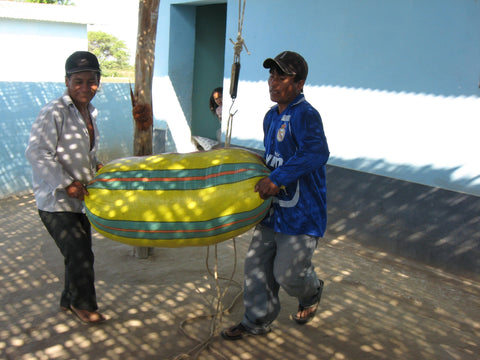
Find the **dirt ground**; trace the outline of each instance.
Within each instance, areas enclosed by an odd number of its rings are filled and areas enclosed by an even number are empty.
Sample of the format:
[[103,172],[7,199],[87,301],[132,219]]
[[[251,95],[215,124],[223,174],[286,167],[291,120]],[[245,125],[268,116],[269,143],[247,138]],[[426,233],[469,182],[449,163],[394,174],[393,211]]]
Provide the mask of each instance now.
[[[133,248],[95,234],[94,243],[97,295],[100,308],[110,319],[101,325],[84,325],[70,313],[61,312],[58,303],[63,281],[63,264],[58,250],[40,222],[32,195],[0,199],[0,267],[1,271],[0,346],[1,359],[120,359],[178,359],[182,358],[248,360],[253,359],[307,360],[322,359],[416,359],[480,359],[480,279],[454,275],[362,246],[351,239],[326,234],[314,257],[317,273],[325,282],[321,306],[314,321],[304,326],[297,325],[288,317],[297,307],[296,301],[282,292],[282,311],[270,335],[231,342],[225,341],[218,335],[218,331],[239,321],[243,308],[241,296],[230,311],[214,322],[207,315],[216,313],[218,291],[226,293],[220,305],[227,308],[239,293],[243,275],[243,261],[252,231],[236,239],[224,242],[215,247],[183,248],[156,248],[148,259],[138,259],[133,254]],[[231,278],[232,272],[235,283],[219,280],[219,288],[207,269],[207,248],[209,269],[213,272],[216,263],[220,277]],[[196,346],[203,340],[209,340],[207,347],[202,350]]]

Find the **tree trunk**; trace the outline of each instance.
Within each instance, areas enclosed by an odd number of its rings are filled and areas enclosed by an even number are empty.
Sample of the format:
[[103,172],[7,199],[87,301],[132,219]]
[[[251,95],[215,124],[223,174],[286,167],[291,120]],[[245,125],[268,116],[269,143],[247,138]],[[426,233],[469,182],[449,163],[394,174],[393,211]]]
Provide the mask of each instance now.
[[[155,54],[155,48],[159,6],[160,0],[139,0],[139,14],[136,55],[135,64],[135,87],[132,100],[134,123],[134,156],[140,156],[151,155],[153,152],[153,117],[152,94],[152,85]],[[135,247],[135,255],[139,258],[147,258],[150,251],[150,248],[139,247]]]

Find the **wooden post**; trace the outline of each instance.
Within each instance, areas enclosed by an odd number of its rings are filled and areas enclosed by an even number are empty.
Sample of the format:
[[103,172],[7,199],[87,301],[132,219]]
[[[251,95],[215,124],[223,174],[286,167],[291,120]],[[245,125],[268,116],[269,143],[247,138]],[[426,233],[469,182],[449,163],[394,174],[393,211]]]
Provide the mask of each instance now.
[[[160,0],[139,0],[139,16],[135,65],[135,85],[132,99],[134,123],[134,156],[140,156],[151,155],[153,152],[153,121],[152,88],[153,74],[155,55],[155,48],[159,6]],[[135,247],[134,253],[137,258],[147,258],[152,248],[144,247]]]

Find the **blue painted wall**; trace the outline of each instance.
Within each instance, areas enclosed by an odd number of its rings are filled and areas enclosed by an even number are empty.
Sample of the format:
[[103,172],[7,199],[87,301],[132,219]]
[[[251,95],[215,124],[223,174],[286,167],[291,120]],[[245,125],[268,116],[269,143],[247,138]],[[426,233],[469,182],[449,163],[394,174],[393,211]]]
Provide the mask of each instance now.
[[[298,49],[310,62],[309,85],[325,86],[323,85],[402,92],[422,93],[449,96],[478,96],[480,45],[480,3],[474,0],[418,0],[396,1],[368,0],[362,1],[340,0],[335,1],[317,0],[301,0],[293,10],[291,1],[270,1],[247,1],[243,32],[246,44],[253,55],[244,57],[242,77],[248,81],[259,81],[265,79],[265,73],[261,65],[261,60],[286,48]],[[229,36],[234,37],[236,33],[238,9],[235,5],[236,1],[229,1]]]
[[[247,1],[242,35],[250,53],[241,52],[241,72],[237,98],[231,109],[234,114],[232,143],[262,149],[262,118],[271,105],[266,81],[268,73],[262,66],[263,60],[287,49],[300,52],[310,64],[310,70],[305,89],[306,98],[321,112],[331,152],[330,164],[352,169],[480,196],[480,163],[476,158],[480,150],[476,134],[480,133],[480,66],[478,60],[480,56],[480,3],[475,0],[449,1],[411,0],[384,1],[380,0],[352,1],[303,0],[299,2],[265,0]],[[212,1],[161,1],[157,40],[155,74],[155,116],[168,126],[179,151],[187,151],[190,138],[189,125],[192,117],[191,92],[194,57],[190,45],[194,39],[195,9]],[[227,23],[225,41],[224,90],[230,87],[230,70],[234,55],[230,39],[236,40],[239,15],[238,0],[229,0],[227,4]],[[223,119],[227,118],[231,102],[224,93]]]
[[[247,1],[242,35],[251,54],[241,53],[242,68],[238,96],[233,109],[239,111],[234,120],[233,143],[262,148],[261,120],[271,104],[266,81],[268,74],[262,66],[263,60],[287,49],[297,51],[304,55],[310,66],[305,92],[306,97],[321,113],[331,151],[331,164],[437,187],[480,195],[480,163],[477,158],[480,149],[476,134],[480,133],[480,25],[480,2],[473,0],[452,1],[448,0],[383,1],[379,0],[351,1],[304,0],[293,4],[289,1]],[[227,36],[235,39],[238,21],[238,1],[229,1],[228,11]],[[229,69],[234,49],[227,40],[224,88],[229,86]],[[224,100],[224,108],[230,105]]]
[[[0,160],[0,198],[17,193],[25,192],[31,190],[31,167],[23,154],[27,145],[31,127],[43,105],[62,95],[65,89],[65,83],[37,83],[15,82],[0,82]],[[101,85],[101,88],[92,102],[99,109],[99,116],[98,125],[101,138],[99,149],[99,158],[106,162],[119,157],[129,156],[133,155],[133,128],[129,90],[129,84],[120,84],[106,83]]]
[[[262,66],[263,60],[287,49],[298,51],[304,55],[311,67],[304,93],[307,99],[321,112],[331,152],[330,164],[352,169],[480,196],[480,171],[478,134],[480,130],[480,62],[480,25],[480,2],[473,0],[400,0],[384,1],[380,0],[352,1],[303,0],[292,5],[293,1],[264,0],[247,2],[242,34],[251,55],[242,51],[240,81],[237,98],[233,106],[233,144],[262,148],[262,118],[271,105],[266,81],[268,73]],[[238,23],[238,1],[199,1],[161,0],[157,36],[154,90],[155,127],[168,130],[168,151],[195,151],[191,141],[192,98],[195,54],[195,17],[198,6],[227,3],[227,19],[225,40],[224,75],[223,87],[228,90],[234,50],[229,38],[236,40]],[[23,151],[31,124],[43,103],[63,92],[63,84],[4,83],[0,84],[0,124],[3,138],[0,147],[0,196],[28,186],[29,174],[25,174]],[[114,155],[128,154],[132,137],[128,84],[104,84],[104,92],[97,95],[95,101],[101,112],[100,126],[105,146],[114,145]],[[228,118],[229,102],[228,94],[224,94],[224,119]]]

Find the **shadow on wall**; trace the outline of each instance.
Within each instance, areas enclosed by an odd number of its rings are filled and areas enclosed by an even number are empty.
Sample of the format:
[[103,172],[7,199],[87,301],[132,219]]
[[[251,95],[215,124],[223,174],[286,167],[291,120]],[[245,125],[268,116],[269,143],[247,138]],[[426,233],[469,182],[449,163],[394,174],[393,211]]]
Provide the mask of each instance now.
[[[64,83],[0,82],[0,198],[13,194],[25,192],[31,190],[31,168],[24,154],[27,145],[31,127],[42,107],[50,101],[59,97],[63,94],[65,87]],[[104,83],[92,102],[97,108],[99,112],[98,125],[101,137],[98,155],[101,160],[106,162],[119,157],[131,156],[133,147],[133,122],[131,116],[131,108],[129,84],[119,83]]]
[[329,218],[328,232],[349,237],[368,245],[436,267],[452,272],[480,274],[480,197],[441,189],[329,165],[327,169]]
[[31,169],[24,155],[25,148],[26,148],[31,127],[41,107],[49,101],[61,95],[62,91],[59,84],[55,83],[24,83],[0,82],[0,132],[1,136],[0,147],[0,191],[0,197],[5,196],[20,190],[25,190],[30,187],[31,179]]
[[359,158],[350,160],[346,160],[334,157],[330,157],[329,164],[333,165],[380,175],[413,182],[421,184],[433,184],[444,189],[461,192],[466,192],[476,196],[480,196],[480,176],[469,178],[455,178],[455,172],[462,167],[444,168],[436,168],[432,166],[426,166],[416,167],[411,165],[399,164],[392,164],[380,159],[375,159]]
[[[341,167],[329,163],[327,167],[328,215],[327,236],[344,236],[376,249],[380,249],[389,254],[402,256],[450,272],[471,275],[480,275],[480,197],[463,193],[457,192]],[[410,171],[411,175],[444,178],[456,169],[437,170],[427,167],[416,169],[403,165],[397,175]],[[379,168],[387,168],[391,171],[392,166],[382,161],[378,161],[370,164],[377,172]],[[242,145],[252,150],[257,147],[258,143],[245,141]],[[355,167],[372,161],[365,159],[355,159]],[[353,166],[347,160],[343,164]],[[243,142],[237,140],[235,146]],[[263,150],[255,150],[262,154]]]

